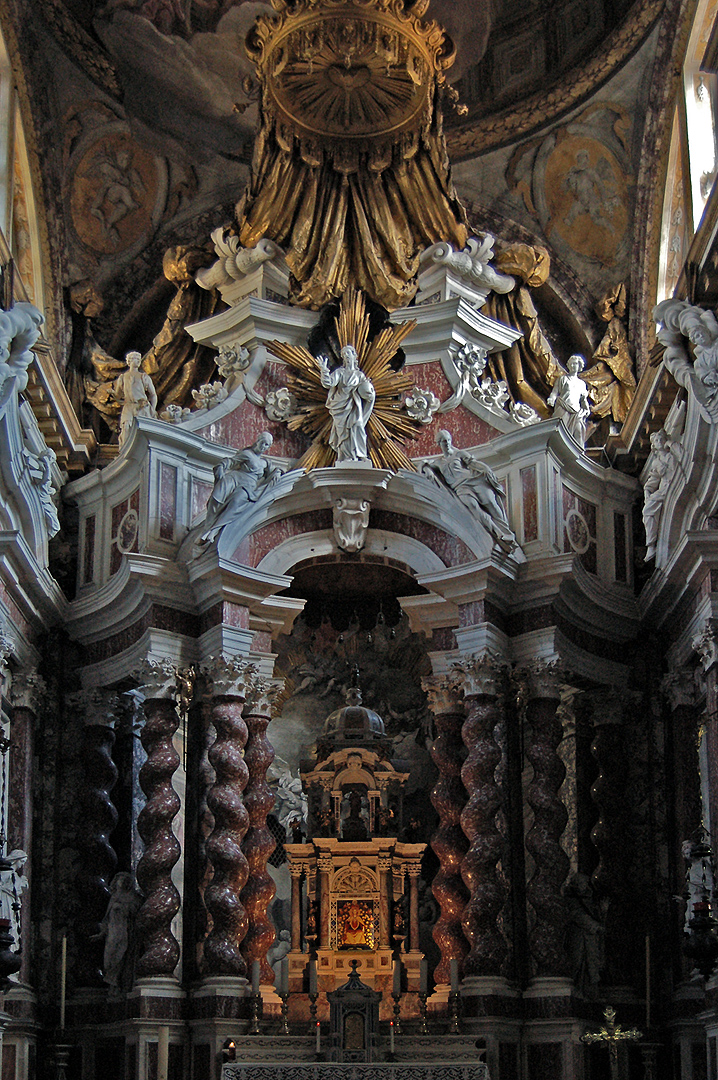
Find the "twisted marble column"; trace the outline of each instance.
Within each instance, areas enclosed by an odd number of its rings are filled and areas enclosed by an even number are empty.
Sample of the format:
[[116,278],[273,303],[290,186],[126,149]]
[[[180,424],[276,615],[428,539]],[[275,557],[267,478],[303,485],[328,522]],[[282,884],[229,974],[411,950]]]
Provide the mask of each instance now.
[[266,779],[267,770],[274,758],[274,751],[267,737],[267,728],[272,716],[273,706],[282,687],[282,682],[257,681],[254,685],[243,714],[249,732],[244,757],[248,778],[244,794],[244,804],[249,817],[249,827],[242,843],[242,850],[248,863],[248,878],[240,897],[248,918],[248,930],[242,944],[242,952],[249,971],[256,959],[260,964],[260,981],[264,984],[274,983],[274,973],[267,961],[267,952],[274,939],[275,931],[267,913],[275,891],[274,882],[267,869],[267,861],[277,844],[267,826],[267,816],[274,804],[274,797]]
[[466,715],[462,735],[468,754],[461,771],[461,777],[469,798],[459,821],[470,845],[461,863],[461,875],[470,896],[462,917],[462,928],[469,944],[469,952],[464,961],[464,976],[500,976],[507,956],[507,945],[496,921],[506,900],[506,890],[498,872],[504,841],[495,821],[503,798],[494,775],[502,755],[493,734],[502,716],[505,669],[501,662],[486,654],[468,660],[457,666],[457,677],[465,695]]
[[82,851],[82,861],[75,881],[81,901],[77,939],[77,978],[80,986],[103,986],[102,969],[103,946],[101,924],[110,899],[110,884],[117,865],[117,856],[110,842],[110,836],[117,824],[118,814],[110,796],[119,775],[111,755],[115,741],[114,727],[119,718],[121,706],[118,695],[97,688],[71,695],[67,703],[73,713],[81,715],[84,722],[80,754],[83,782],[81,787],[78,820],[78,841]]
[[137,918],[137,928],[141,944],[137,970],[138,977],[171,976],[180,958],[180,946],[171,929],[172,921],[180,909],[181,898],[172,880],[172,871],[181,856],[180,845],[172,829],[172,824],[180,808],[180,800],[172,785],[172,779],[180,763],[180,758],[172,742],[179,725],[179,718],[176,707],[177,670],[169,659],[146,661],[136,676],[144,701],[145,722],[140,736],[147,758],[140,771],[139,780],[146,802],[138,817],[137,829],[146,847],[137,867],[137,882],[145,897]]
[[211,698],[211,720],[217,736],[207,755],[215,773],[215,780],[207,796],[207,804],[214,817],[214,828],[206,842],[206,853],[214,874],[204,894],[205,905],[213,923],[204,944],[204,974],[245,977],[248,969],[240,946],[248,930],[248,916],[240,898],[248,877],[248,863],[241,846],[249,825],[249,816],[242,799],[249,773],[243,754],[249,731],[242,712],[254,669],[239,657],[221,656],[203,668]]
[[464,711],[455,679],[433,677],[422,680],[422,684],[428,695],[429,707],[434,717],[437,734],[430,751],[439,775],[430,797],[439,817],[439,824],[430,841],[440,865],[432,883],[432,891],[441,911],[433,930],[433,935],[442,956],[434,972],[435,984],[450,984],[451,960],[457,960],[460,971],[469,947],[460,922],[470,895],[461,876],[461,865],[470,845],[461,826],[461,814],[467,802],[467,793],[461,778],[463,755],[462,730]]
[[567,811],[558,795],[567,770],[557,752],[563,734],[562,725],[557,713],[561,698],[558,668],[553,664],[539,664],[520,673],[526,681],[526,715],[530,733],[530,741],[526,753],[533,770],[533,778],[527,788],[526,799],[533,812],[533,823],[526,836],[525,844],[534,861],[533,873],[527,885],[527,897],[535,916],[529,935],[529,945],[535,976],[567,977],[571,972],[564,944],[568,917],[567,905],[562,890],[570,869],[570,861],[561,846],[561,837],[568,819]]

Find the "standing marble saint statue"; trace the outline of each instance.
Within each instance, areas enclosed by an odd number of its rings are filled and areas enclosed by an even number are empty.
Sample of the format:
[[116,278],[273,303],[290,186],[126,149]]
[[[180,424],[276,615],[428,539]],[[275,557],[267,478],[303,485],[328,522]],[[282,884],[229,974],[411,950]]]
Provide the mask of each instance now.
[[570,356],[567,363],[568,373],[560,375],[556,381],[546,403],[553,408],[553,416],[561,419],[572,437],[583,447],[587,436],[586,421],[590,413],[590,403],[588,395],[588,388],[584,380],[578,374],[585,366],[584,358],[578,354]]
[[10,924],[9,930],[14,942],[14,951],[20,951],[20,942],[22,894],[28,886],[28,881],[24,873],[27,856],[26,852],[20,849],[15,849],[6,857],[10,867],[0,871],[0,918],[9,920]]
[[644,503],[642,514],[646,537],[647,550],[644,561],[649,561],[655,557],[660,520],[669,484],[679,464],[680,442],[672,438],[664,428],[652,433],[650,437],[651,452],[647,464],[647,469],[644,481]]
[[105,915],[102,921],[99,937],[104,937],[103,976],[105,983],[112,988],[120,989],[125,962],[129,949],[132,923],[141,905],[141,899],[136,889],[132,874],[128,872],[117,872],[110,883],[110,897]]
[[441,485],[449,489],[487,530],[499,546],[509,553],[517,547],[516,537],[509,524],[504,504],[505,494],[497,477],[490,468],[466,451],[454,448],[451,434],[445,430],[437,432],[436,441],[442,452],[441,457],[434,461],[425,463],[422,471]]
[[224,526],[239,516],[249,503],[255,503],[282,475],[281,468],[270,463],[265,456],[273,442],[272,434],[265,431],[260,434],[251,446],[238,451],[232,458],[225,459],[214,468],[215,483],[209,499],[201,539],[208,543],[216,539]]
[[113,389],[114,396],[122,403],[119,426],[119,445],[122,446],[127,439],[137,416],[156,418],[157,395],[151,377],[139,369],[142,359],[140,352],[132,351],[126,354],[127,370],[116,379]]
[[374,406],[375,392],[372,382],[359,366],[356,349],[348,343],[341,350],[342,365],[330,371],[326,360],[320,357],[317,361],[320,368],[322,386],[328,390],[326,407],[332,418],[332,427],[328,443],[336,453],[336,463],[351,461],[362,461],[368,459],[366,428]]

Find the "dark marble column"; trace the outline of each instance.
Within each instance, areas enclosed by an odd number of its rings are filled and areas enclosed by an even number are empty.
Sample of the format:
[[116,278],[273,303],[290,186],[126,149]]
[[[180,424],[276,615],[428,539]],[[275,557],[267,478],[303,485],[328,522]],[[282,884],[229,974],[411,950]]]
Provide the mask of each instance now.
[[77,981],[80,986],[103,986],[102,958],[104,945],[101,926],[110,898],[110,885],[117,866],[117,855],[109,839],[117,823],[118,814],[110,796],[119,775],[111,755],[115,740],[115,726],[121,715],[120,697],[97,688],[76,694],[68,700],[69,708],[80,713],[84,721],[80,753],[83,783],[80,793],[78,841],[82,851],[82,858],[76,881],[81,907],[77,936]]
[[506,890],[498,870],[505,842],[497,826],[497,814],[503,798],[494,774],[502,756],[495,737],[495,730],[502,717],[506,665],[485,654],[462,662],[457,671],[465,697],[466,717],[461,734],[468,753],[460,774],[469,799],[461,815],[461,825],[470,845],[461,863],[461,875],[470,896],[462,917],[462,926],[469,945],[469,952],[464,961],[464,976],[501,977],[507,954],[507,945],[499,927],[498,918],[506,900]]
[[530,734],[526,755],[533,769],[533,778],[527,788],[526,799],[533,812],[533,822],[526,836],[525,845],[534,862],[533,873],[527,885],[527,897],[534,913],[534,920],[528,937],[533,971],[537,977],[568,977],[570,967],[564,946],[568,914],[567,906],[562,890],[570,869],[570,862],[561,845],[561,837],[568,819],[567,811],[558,795],[567,771],[557,751],[564,732],[558,714],[561,697],[559,670],[556,664],[537,665],[520,673],[526,682],[526,716]]
[[171,826],[182,804],[172,785],[172,780],[181,760],[172,742],[179,725],[179,716],[176,708],[177,670],[169,659],[145,661],[136,676],[144,701],[143,708],[145,719],[140,738],[147,757],[140,771],[139,780],[146,802],[138,817],[137,829],[146,847],[137,867],[137,880],[145,898],[137,918],[137,928],[141,944],[137,970],[137,977],[172,976],[180,958],[180,946],[172,931],[171,924],[181,905],[180,895],[172,880],[172,871],[181,856],[180,846]]
[[274,758],[274,751],[267,737],[267,729],[272,717],[273,706],[283,685],[281,681],[266,681],[258,680],[253,687],[243,715],[248,729],[248,737],[244,757],[248,778],[244,794],[244,804],[249,816],[249,827],[242,843],[242,849],[248,864],[248,878],[240,897],[248,918],[248,931],[242,943],[242,951],[249,972],[255,959],[260,962],[260,980],[264,985],[274,983],[274,973],[267,961],[266,954],[274,939],[275,931],[268,915],[268,909],[275,892],[275,885],[267,869],[267,861],[277,843],[267,827],[267,816],[274,804],[274,797],[266,779],[267,770]]
[[430,841],[440,865],[432,883],[432,891],[440,909],[440,915],[433,929],[433,935],[442,957],[434,972],[436,985],[450,983],[451,959],[457,960],[460,972],[469,946],[460,923],[470,895],[461,876],[461,865],[470,845],[461,826],[461,815],[467,802],[467,794],[461,776],[464,754],[461,734],[465,716],[461,694],[454,678],[431,677],[423,680],[423,686],[428,695],[429,707],[434,717],[437,735],[431,748],[431,755],[440,775],[431,793],[431,801],[439,816],[439,824]]
[[215,780],[208,794],[207,804],[214,817],[214,828],[206,843],[206,851],[213,873],[204,895],[205,904],[212,920],[212,927],[204,943],[204,975],[245,977],[248,969],[240,947],[248,929],[247,914],[240,898],[248,878],[248,863],[241,846],[249,825],[249,816],[242,797],[249,775],[243,754],[249,733],[242,712],[255,669],[238,657],[220,657],[203,667],[210,701],[211,720],[217,736],[207,755],[215,773]]

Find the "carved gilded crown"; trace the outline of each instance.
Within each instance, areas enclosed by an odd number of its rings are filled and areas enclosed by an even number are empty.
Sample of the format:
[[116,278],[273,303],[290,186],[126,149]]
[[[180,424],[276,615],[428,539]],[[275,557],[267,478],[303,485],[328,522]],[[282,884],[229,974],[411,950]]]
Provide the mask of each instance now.
[[325,0],[271,0],[279,15],[259,17],[247,40],[247,52],[256,65],[265,116],[288,134],[300,137],[304,148],[312,140],[333,140],[339,137],[357,142],[382,141],[420,130],[432,120],[434,86],[444,81],[444,72],[454,63],[455,51],[452,41],[435,21],[422,21],[430,0]]

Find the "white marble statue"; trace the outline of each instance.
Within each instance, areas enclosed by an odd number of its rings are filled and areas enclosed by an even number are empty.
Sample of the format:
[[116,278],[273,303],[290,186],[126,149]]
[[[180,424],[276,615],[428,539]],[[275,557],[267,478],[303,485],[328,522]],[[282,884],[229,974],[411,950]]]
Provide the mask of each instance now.
[[449,489],[486,529],[503,550],[510,552],[517,548],[516,537],[509,524],[504,504],[505,496],[499,481],[491,469],[468,452],[454,448],[451,433],[441,429],[437,434],[436,441],[442,452],[441,457],[431,462],[425,462],[422,471],[443,486]]
[[265,431],[260,434],[253,445],[237,452],[234,457],[223,460],[214,469],[215,483],[209,500],[201,538],[205,543],[215,540],[225,525],[239,517],[249,503],[255,503],[282,475],[281,468],[267,460],[265,456],[274,441],[271,434]]
[[128,872],[117,872],[110,883],[110,897],[105,915],[100,925],[101,929],[98,937],[104,937],[103,970],[104,983],[113,988],[120,989],[121,977],[130,942],[131,926],[141,904],[141,898],[135,887],[132,874]]
[[[654,317],[660,325],[657,338],[665,347],[663,359],[665,365],[678,383],[694,395],[705,418],[712,423],[718,421],[718,321],[713,313],[683,300],[669,299],[660,303],[654,310]],[[694,361],[692,360],[686,342],[687,338],[693,346]]]
[[291,936],[289,930],[283,929],[279,932],[277,939],[269,949],[267,955],[267,961],[272,968],[275,974],[275,981],[278,985],[281,965],[283,960],[291,950]]
[[569,357],[567,364],[568,372],[559,376],[555,383],[547,401],[548,405],[553,407],[553,416],[561,419],[569,432],[582,448],[585,444],[587,433],[586,422],[590,412],[590,404],[587,384],[580,378],[579,373],[585,366],[584,358],[577,353]]
[[128,437],[136,417],[149,417],[156,418],[157,396],[153,382],[149,375],[140,371],[141,353],[134,351],[126,353],[127,370],[120,375],[114,383],[113,392],[118,401],[122,403],[119,426],[119,445],[122,446]]
[[359,367],[356,349],[351,345],[345,345],[341,350],[342,364],[331,372],[324,357],[318,358],[322,386],[328,390],[326,406],[332,418],[332,427],[328,444],[336,451],[336,464],[348,461],[362,461],[368,459],[366,428],[374,406],[375,394],[372,382]]
[[6,919],[10,921],[9,931],[13,938],[15,947],[13,951],[19,951],[20,941],[22,894],[28,887],[28,881],[24,873],[27,856],[26,852],[20,849],[15,849],[8,855],[7,860],[10,864],[10,868],[0,871],[0,918]]
[[291,823],[298,820],[306,827],[308,820],[308,804],[307,797],[303,790],[301,778],[295,776],[287,769],[281,773],[278,783],[274,813],[280,825],[289,836]]
[[651,434],[650,441],[651,449],[644,481],[644,504],[642,513],[647,545],[645,561],[649,561],[655,557],[659,525],[668,487],[679,463],[680,442],[670,436],[665,428]]

